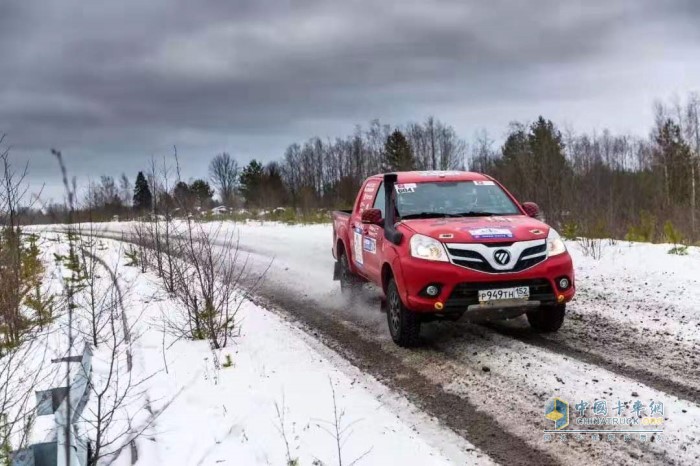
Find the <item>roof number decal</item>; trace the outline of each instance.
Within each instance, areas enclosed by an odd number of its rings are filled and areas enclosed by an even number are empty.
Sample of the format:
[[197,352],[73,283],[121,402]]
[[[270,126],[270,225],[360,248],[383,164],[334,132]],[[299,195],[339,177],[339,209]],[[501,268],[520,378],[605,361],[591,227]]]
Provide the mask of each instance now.
[[409,193],[413,193],[415,192],[416,184],[414,183],[406,183],[402,184],[397,184],[395,185],[395,189],[398,194]]

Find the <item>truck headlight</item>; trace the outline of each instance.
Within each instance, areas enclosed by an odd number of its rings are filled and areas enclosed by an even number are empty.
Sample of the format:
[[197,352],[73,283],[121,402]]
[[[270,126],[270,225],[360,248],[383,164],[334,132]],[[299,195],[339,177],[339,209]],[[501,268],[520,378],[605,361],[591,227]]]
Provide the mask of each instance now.
[[552,228],[550,228],[547,238],[547,248],[548,256],[553,256],[565,253],[567,250],[564,242],[558,233]]
[[424,235],[416,234],[410,239],[410,245],[411,255],[414,257],[427,260],[448,262],[449,261],[443,245],[438,241],[433,238]]

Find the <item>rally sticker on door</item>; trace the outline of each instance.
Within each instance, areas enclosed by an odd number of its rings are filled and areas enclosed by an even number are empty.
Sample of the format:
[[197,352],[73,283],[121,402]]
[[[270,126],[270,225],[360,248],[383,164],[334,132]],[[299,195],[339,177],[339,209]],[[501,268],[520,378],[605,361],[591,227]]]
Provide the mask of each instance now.
[[363,265],[363,244],[362,231],[359,227],[354,230],[353,241],[353,253],[354,259],[358,264]]
[[363,250],[371,254],[375,254],[376,252],[376,240],[372,238],[365,237],[363,240]]
[[479,229],[473,229],[468,231],[473,238],[478,239],[484,239],[507,238],[513,238],[513,234],[510,229],[500,228],[481,228]]

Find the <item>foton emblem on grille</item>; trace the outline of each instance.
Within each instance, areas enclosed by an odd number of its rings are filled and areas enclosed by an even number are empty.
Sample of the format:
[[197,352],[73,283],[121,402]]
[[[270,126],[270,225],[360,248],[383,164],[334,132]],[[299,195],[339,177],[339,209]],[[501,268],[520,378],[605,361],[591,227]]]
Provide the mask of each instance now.
[[494,258],[497,263],[501,265],[506,265],[510,260],[510,253],[505,250],[501,249],[494,252]]

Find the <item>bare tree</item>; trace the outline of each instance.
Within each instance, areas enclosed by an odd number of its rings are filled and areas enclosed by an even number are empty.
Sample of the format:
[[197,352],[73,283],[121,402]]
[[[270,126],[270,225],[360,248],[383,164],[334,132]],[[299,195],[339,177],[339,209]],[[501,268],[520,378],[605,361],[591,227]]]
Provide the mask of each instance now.
[[128,206],[131,204],[133,196],[133,188],[131,183],[126,174],[122,173],[120,177],[119,184],[119,194],[123,205]]
[[240,170],[238,162],[226,151],[215,156],[212,160],[209,166],[210,177],[214,185],[217,189],[221,202],[227,206],[232,206],[234,202]]
[[691,171],[691,223],[692,239],[697,238],[696,227],[697,203],[696,180],[698,173],[698,164],[700,160],[700,94],[694,93],[689,98],[686,109],[686,122],[685,129],[686,139],[692,148]]

